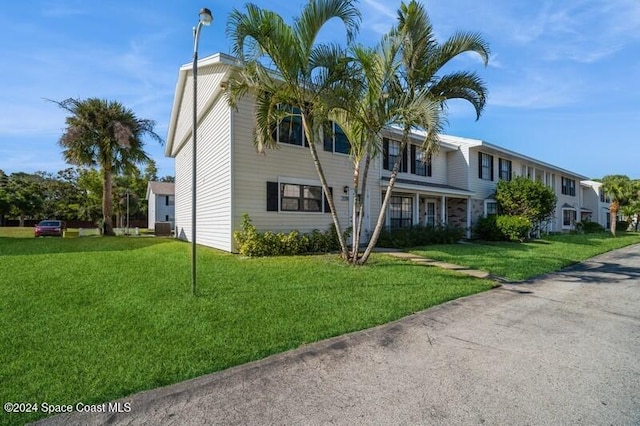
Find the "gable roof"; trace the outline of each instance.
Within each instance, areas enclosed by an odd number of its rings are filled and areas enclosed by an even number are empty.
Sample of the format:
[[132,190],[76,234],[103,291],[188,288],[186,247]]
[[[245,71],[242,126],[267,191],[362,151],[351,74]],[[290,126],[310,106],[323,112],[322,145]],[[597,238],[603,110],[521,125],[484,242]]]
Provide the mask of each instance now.
[[146,196],[146,199],[148,199],[152,192],[157,195],[175,195],[175,183],[165,182],[149,181],[148,184]]

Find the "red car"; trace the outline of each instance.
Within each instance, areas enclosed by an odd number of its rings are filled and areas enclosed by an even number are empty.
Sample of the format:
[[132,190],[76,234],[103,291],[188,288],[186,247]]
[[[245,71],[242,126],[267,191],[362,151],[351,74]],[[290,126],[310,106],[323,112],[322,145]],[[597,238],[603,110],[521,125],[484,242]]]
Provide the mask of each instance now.
[[65,229],[65,223],[60,220],[43,220],[36,225],[34,232],[35,237],[44,236],[57,236],[62,237]]

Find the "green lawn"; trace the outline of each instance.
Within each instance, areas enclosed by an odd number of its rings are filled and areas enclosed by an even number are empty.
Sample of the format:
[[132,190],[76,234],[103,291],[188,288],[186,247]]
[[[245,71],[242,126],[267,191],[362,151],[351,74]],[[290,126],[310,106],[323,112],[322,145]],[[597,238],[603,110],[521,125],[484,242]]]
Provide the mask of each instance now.
[[[56,404],[97,403],[125,396],[141,390],[169,384],[257,359],[311,342],[384,323],[450,300],[489,289],[492,283],[379,255],[372,258],[370,266],[353,268],[339,262],[335,255],[248,259],[203,248],[198,251],[199,298],[190,296],[190,244],[159,238],[32,238],[32,228],[22,232],[27,238],[16,238],[20,232],[9,228],[0,229],[0,401],[29,402]],[[0,424],[20,424],[42,417],[42,413],[10,415],[1,411]]]
[[589,234],[548,236],[543,239],[525,243],[510,243],[506,242],[441,245],[413,248],[411,252],[425,257],[448,262],[471,268],[487,271],[495,275],[512,280],[524,280],[544,273],[558,270],[566,266],[576,263],[605,252],[632,244],[640,243],[640,233],[621,233],[616,239],[607,234]]

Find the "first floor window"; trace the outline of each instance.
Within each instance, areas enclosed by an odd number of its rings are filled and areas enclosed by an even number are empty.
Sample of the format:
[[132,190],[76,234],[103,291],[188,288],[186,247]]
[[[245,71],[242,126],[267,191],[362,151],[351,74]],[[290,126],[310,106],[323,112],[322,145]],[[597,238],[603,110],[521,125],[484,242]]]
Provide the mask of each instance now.
[[563,227],[570,227],[574,225],[575,224],[577,215],[576,214],[576,210],[572,209],[563,209]]
[[286,211],[322,212],[322,188],[317,186],[289,184],[281,184],[281,210]]
[[429,227],[435,227],[436,221],[436,206],[435,202],[427,202],[426,205],[426,210],[425,225]]
[[497,202],[493,200],[486,200],[485,203],[485,216],[496,215],[497,215],[498,211]]
[[411,227],[413,223],[413,219],[412,215],[413,211],[412,205],[414,200],[410,197],[392,196],[390,202],[389,206],[390,224],[391,228],[404,228]]
[[[311,212],[330,212],[328,201],[324,194],[321,186],[302,184],[287,183],[267,182],[267,211]],[[328,189],[332,194],[332,187]]]

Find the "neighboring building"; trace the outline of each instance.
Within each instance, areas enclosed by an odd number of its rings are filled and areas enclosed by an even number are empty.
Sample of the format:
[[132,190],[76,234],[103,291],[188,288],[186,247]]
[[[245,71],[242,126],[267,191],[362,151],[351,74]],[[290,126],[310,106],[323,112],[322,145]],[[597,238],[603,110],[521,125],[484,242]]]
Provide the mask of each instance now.
[[170,222],[172,230],[175,225],[175,183],[149,181],[147,189],[146,198],[148,201],[148,229],[154,229],[157,222]]
[[[254,122],[252,97],[247,96],[239,102],[237,109],[229,108],[224,91],[226,82],[237,66],[236,59],[220,53],[200,60],[198,69],[197,226],[197,243],[228,251],[235,251],[233,232],[239,229],[243,214],[248,213],[258,230],[310,232],[314,229],[326,230],[333,222],[299,123],[292,119],[284,120],[275,132],[280,148],[257,154],[253,142]],[[402,155],[402,163],[386,217],[388,227],[448,224],[460,226],[467,230],[467,236],[480,217],[495,212],[496,204],[492,198],[497,180],[523,175],[552,187],[558,198],[555,217],[546,230],[558,232],[572,229],[588,210],[601,209],[601,205],[594,207],[589,184],[581,184],[587,177],[479,140],[442,135],[440,149],[424,162],[418,145],[424,135],[416,132],[405,152],[399,152],[400,131],[389,127],[383,134],[383,154],[372,164],[363,200],[365,208],[364,237],[368,238],[375,224],[395,158]],[[180,68],[170,122],[165,155],[175,158],[176,235],[184,240],[191,237],[192,80],[191,63]],[[318,148],[318,152],[333,198],[341,225],[348,228],[353,200],[352,168],[348,153],[348,142],[337,125],[332,134]]]
[[589,221],[596,222],[603,226],[606,230],[610,228],[611,221],[609,207],[610,209],[610,199],[605,194],[602,187],[603,183],[590,180],[585,180],[581,182],[581,186],[583,201],[583,207],[581,221]]

